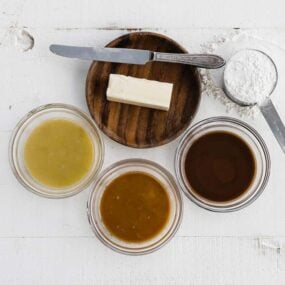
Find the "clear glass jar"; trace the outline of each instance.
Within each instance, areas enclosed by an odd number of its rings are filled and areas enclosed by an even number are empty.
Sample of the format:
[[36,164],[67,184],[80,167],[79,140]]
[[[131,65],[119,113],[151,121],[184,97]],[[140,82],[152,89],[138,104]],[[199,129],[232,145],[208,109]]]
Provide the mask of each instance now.
[[[86,114],[79,109],[70,105],[62,104],[48,104],[34,109],[21,119],[15,128],[10,139],[9,152],[10,164],[15,176],[24,187],[36,194],[50,198],[62,198],[74,195],[78,193],[88,186],[92,182],[102,166],[104,155],[104,145],[98,129],[92,119]],[[25,165],[24,156],[24,148],[26,141],[33,129],[44,121],[51,119],[59,119],[57,118],[70,120],[78,124],[86,130],[92,142],[94,150],[94,157],[92,166],[89,172],[77,183],[64,188],[52,188],[40,183],[31,176]]]
[[[268,181],[270,173],[270,158],[269,153],[264,141],[258,133],[251,127],[247,124],[237,119],[226,117],[215,117],[206,119],[196,124],[187,131],[181,140],[177,149],[175,157],[175,170],[178,182],[181,188],[187,197],[199,206],[205,209],[217,212],[228,212],[241,209],[253,202],[263,191]],[[254,179],[247,191],[235,199],[224,202],[217,202],[208,200],[198,194],[191,186],[187,179],[184,166],[187,153],[192,144],[200,137],[210,132],[214,132],[216,131],[222,131],[232,133],[241,138],[250,148],[255,158],[256,169]]]
[[[173,237],[179,227],[181,221],[183,206],[180,192],[174,178],[169,172],[159,165],[150,161],[142,159],[127,159],[115,163],[102,172],[96,180],[93,190],[90,195],[87,206],[88,219],[92,229],[97,236],[105,245],[114,250],[121,253],[133,255],[137,255],[150,253],[160,248]],[[119,239],[112,235],[105,226],[101,218],[100,207],[102,196],[107,186],[117,177],[130,172],[143,172],[153,177],[163,185],[168,195],[170,203],[170,214],[167,223],[160,233],[151,239],[143,242],[135,243],[127,242]]]

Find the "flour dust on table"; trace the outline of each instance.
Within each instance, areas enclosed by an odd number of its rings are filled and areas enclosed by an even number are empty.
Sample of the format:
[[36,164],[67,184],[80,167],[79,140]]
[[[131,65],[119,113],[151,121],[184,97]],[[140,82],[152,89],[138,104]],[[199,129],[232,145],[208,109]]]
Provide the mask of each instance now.
[[277,75],[276,68],[272,60],[265,54],[257,50],[249,49],[245,49],[238,52],[231,57],[224,71],[224,84],[228,95],[248,105],[255,104],[255,103],[260,104],[266,100],[270,96],[276,85],[277,79]]
[[[201,45],[202,51],[208,53],[215,53],[224,57],[227,61],[240,50],[249,49],[254,49],[259,50],[268,54],[273,58],[280,58],[280,56],[284,55],[284,51],[282,47],[273,42],[268,41],[249,32],[238,30],[234,30],[217,36],[212,40]],[[223,80],[225,67],[218,70],[212,70],[200,69],[200,73],[202,82],[202,93],[209,96],[213,96],[225,106],[227,112],[231,112],[235,111],[240,117],[245,117],[256,118],[260,113],[259,109],[255,106],[242,107],[231,101],[226,95],[223,89],[224,85]],[[255,67],[255,75],[257,70],[258,69],[267,68],[266,61],[260,60],[260,58],[252,58],[250,61],[251,65],[251,69],[243,70],[244,72],[249,73],[253,71],[254,61],[259,65]],[[270,83],[266,81],[267,86],[263,84],[257,86],[255,84],[256,94],[261,90],[268,90]],[[274,76],[271,69],[271,71],[269,71],[268,80],[272,80]],[[255,78],[255,82],[262,80],[262,78]],[[279,53],[281,49],[282,53]]]

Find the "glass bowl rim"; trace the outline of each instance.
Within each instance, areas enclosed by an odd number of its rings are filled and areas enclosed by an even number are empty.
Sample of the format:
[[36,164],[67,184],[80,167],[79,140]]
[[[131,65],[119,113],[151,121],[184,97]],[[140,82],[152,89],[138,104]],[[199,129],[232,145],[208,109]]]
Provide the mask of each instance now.
[[[149,254],[159,249],[169,242],[173,238],[180,226],[182,221],[183,211],[183,201],[180,189],[178,184],[174,176],[165,168],[159,164],[153,161],[147,159],[137,158],[130,158],[117,161],[118,162],[113,163],[103,170],[97,178],[95,184],[90,192],[89,197],[87,203],[87,216],[89,224],[93,232],[100,241],[106,246],[116,252],[132,256]],[[176,209],[175,218],[173,222],[170,227],[169,231],[160,239],[164,240],[159,240],[157,246],[152,244],[142,249],[129,249],[115,243],[111,240],[107,240],[100,232],[96,224],[97,220],[93,213],[91,205],[93,201],[94,197],[99,190],[98,187],[101,187],[102,181],[103,179],[104,181],[107,174],[113,171],[116,172],[122,167],[127,166],[133,166],[132,163],[138,163],[144,168],[146,164],[152,167],[166,175],[170,183],[173,187],[169,191],[175,192]],[[101,221],[98,222],[102,223]]]
[[[96,177],[100,171],[102,167],[104,159],[105,149],[104,143],[102,137],[98,128],[90,116],[79,108],[75,106],[69,104],[59,103],[49,103],[34,108],[23,116],[18,122],[15,126],[10,136],[8,153],[9,151],[9,160],[10,166],[14,175],[20,184],[26,189],[31,192],[35,194],[46,198],[55,199],[60,199],[70,197],[75,195],[79,193],[88,187]],[[97,143],[101,153],[98,159],[98,165],[89,178],[89,179],[84,181],[84,177],[80,184],[76,188],[69,192],[67,191],[62,195],[57,195],[54,193],[50,193],[38,190],[31,187],[26,183],[25,179],[20,176],[16,166],[18,162],[15,158],[14,151],[15,147],[15,141],[18,135],[25,123],[29,124],[29,120],[32,120],[35,115],[39,114],[44,111],[53,111],[57,109],[66,109],[67,111],[71,111],[71,113],[78,115],[92,127],[96,134],[98,139]],[[85,182],[82,186],[82,182]],[[46,186],[48,190],[49,187]]]
[[[184,134],[179,143],[175,153],[175,159],[174,164],[177,181],[185,196],[198,206],[204,209],[214,212],[222,213],[231,212],[243,209],[252,203],[261,195],[265,188],[268,182],[270,175],[271,168],[271,164],[270,155],[268,149],[264,140],[258,132],[252,127],[248,124],[238,119],[232,117],[222,116],[216,116],[201,120],[188,129]],[[237,203],[232,205],[219,205],[219,206],[206,203],[201,200],[193,195],[190,191],[188,191],[183,178],[180,167],[180,162],[182,154],[182,149],[187,140],[191,134],[197,131],[199,134],[199,128],[212,124],[213,123],[229,123],[237,126],[242,128],[240,129],[244,129],[250,134],[246,134],[248,137],[253,136],[261,150],[261,156],[264,156],[264,176],[260,184],[252,194],[248,196],[246,200],[241,203]]]

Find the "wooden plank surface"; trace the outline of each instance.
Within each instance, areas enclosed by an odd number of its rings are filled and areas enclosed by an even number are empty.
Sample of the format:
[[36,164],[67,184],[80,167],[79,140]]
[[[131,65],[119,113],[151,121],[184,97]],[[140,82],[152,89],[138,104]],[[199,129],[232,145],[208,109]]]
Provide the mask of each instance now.
[[[51,102],[63,102],[73,104],[87,111],[84,92],[86,76],[90,63],[57,57],[49,53],[48,46],[52,43],[103,46],[113,39],[134,29],[140,28],[165,34],[174,39],[191,52],[200,52],[202,44],[221,34],[230,32],[234,27],[240,27],[249,32],[276,43],[282,50],[285,46],[285,32],[284,1],[250,1],[229,2],[224,0],[195,2],[189,1],[84,1],[69,0],[44,2],[40,1],[0,0],[0,156],[1,160],[0,185],[0,284],[61,284],[224,284],[285,284],[285,214],[284,205],[285,197],[284,184],[285,158],[265,122],[262,118],[245,120],[259,131],[270,148],[272,163],[272,172],[268,186],[260,198],[249,207],[239,212],[226,214],[211,213],[199,208],[183,197],[185,209],[182,225],[175,238],[161,250],[151,255],[140,257],[128,257],[113,252],[105,247],[93,235],[86,218],[86,203],[90,188],[76,196],[62,200],[50,200],[35,196],[22,188],[13,176],[8,163],[8,144],[11,131],[19,119],[34,107]],[[167,145],[153,149],[138,150],[121,146],[104,136],[106,147],[105,167],[118,160],[131,157],[151,158],[173,172],[173,160],[178,139]],[[218,115],[228,115],[224,106],[211,97],[203,96],[195,122],[208,117]],[[21,52],[14,47],[14,30],[23,27],[35,38],[35,47],[27,52]],[[280,79],[274,100],[281,116],[285,122],[285,72],[280,72]],[[280,70],[285,70],[282,55],[277,63]]]
[[177,237],[166,247],[151,255],[136,257],[127,256],[116,254],[92,238],[80,237],[75,238],[59,237],[50,238],[41,237],[37,238],[0,238],[1,261],[1,284],[39,284],[43,285],[58,284],[76,285],[81,284],[117,284],[121,285],[136,284],[142,285],[159,284],[183,284],[196,285],[207,284],[216,285],[225,284],[229,285],[236,284],[284,284],[285,273],[284,258],[276,249],[264,249],[260,240],[255,238],[235,237]]

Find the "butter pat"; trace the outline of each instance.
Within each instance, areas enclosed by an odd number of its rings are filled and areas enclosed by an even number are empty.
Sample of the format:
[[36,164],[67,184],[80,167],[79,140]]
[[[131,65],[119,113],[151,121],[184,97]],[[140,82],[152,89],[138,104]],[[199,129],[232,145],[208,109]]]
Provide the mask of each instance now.
[[107,100],[112,101],[140,106],[163,110],[169,110],[170,103],[173,86],[174,85],[170,83],[160,82],[152,80],[142,79],[129,76],[120,75],[116,74],[110,74],[108,87],[107,90]]

